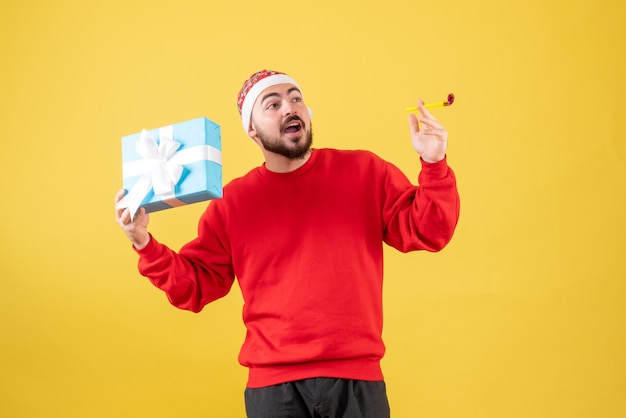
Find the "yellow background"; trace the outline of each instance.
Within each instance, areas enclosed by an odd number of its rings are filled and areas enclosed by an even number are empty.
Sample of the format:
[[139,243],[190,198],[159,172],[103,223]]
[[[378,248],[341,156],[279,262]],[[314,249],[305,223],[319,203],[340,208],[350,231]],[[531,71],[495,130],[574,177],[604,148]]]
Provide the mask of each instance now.
[[[235,361],[244,333],[238,288],[197,315],[172,308],[163,294],[136,273],[136,256],[114,220],[113,196],[121,184],[121,136],[205,115],[222,126],[225,181],[241,175],[262,162],[260,151],[243,133],[234,101],[243,80],[261,67],[285,71],[298,80],[314,113],[315,147],[367,148],[396,164],[414,180],[420,165],[410,145],[405,109],[421,97],[428,101],[443,100],[450,91],[458,97],[453,107],[434,111],[449,131],[449,162],[456,172],[462,199],[461,219],[454,240],[443,252],[402,254],[386,250],[385,335],[388,351],[383,363],[394,417],[626,417],[626,269],[624,237],[626,233],[625,40],[625,3],[613,0],[443,1],[127,1],[6,1],[0,5],[0,171],[3,196],[0,223],[0,416],[9,417],[242,417],[246,370]],[[204,203],[153,214],[150,229],[162,241],[176,249],[193,237]]]

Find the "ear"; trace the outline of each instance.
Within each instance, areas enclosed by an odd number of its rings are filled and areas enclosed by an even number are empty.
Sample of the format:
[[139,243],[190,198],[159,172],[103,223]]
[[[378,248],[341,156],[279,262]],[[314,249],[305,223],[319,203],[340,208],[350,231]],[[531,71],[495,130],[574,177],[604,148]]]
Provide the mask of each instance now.
[[248,135],[254,142],[258,143],[258,136],[255,128],[254,127],[253,123],[251,121],[250,126],[248,131]]

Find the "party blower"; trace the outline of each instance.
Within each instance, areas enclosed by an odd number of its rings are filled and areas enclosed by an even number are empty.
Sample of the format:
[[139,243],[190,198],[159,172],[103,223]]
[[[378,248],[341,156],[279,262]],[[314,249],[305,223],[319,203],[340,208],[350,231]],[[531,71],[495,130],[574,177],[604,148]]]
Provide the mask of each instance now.
[[[424,108],[429,109],[441,107],[446,107],[452,105],[454,102],[455,97],[453,93],[451,93],[447,96],[447,100],[442,102],[438,102],[426,104],[424,104]],[[406,108],[407,113],[408,112],[413,112],[418,110],[418,109],[417,105],[412,107]]]

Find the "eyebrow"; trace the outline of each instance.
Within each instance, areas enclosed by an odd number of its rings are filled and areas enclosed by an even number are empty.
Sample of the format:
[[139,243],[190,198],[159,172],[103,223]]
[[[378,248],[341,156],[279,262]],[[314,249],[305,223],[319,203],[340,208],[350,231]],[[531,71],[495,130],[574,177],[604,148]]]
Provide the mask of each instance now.
[[[267,99],[271,97],[280,97],[280,94],[275,92],[271,92],[273,93],[268,93],[267,95],[263,96],[260,103],[262,103]],[[300,90],[296,87],[292,87],[287,91],[287,95],[291,94],[292,92],[296,91],[301,94],[302,94]]]

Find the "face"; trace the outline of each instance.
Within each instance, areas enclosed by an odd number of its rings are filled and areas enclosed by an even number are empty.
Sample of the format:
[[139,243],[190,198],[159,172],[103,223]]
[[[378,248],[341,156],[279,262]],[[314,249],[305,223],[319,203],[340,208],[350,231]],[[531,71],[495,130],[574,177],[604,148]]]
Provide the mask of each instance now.
[[307,107],[304,103],[301,92],[294,86],[290,84],[280,84],[266,89],[259,96],[253,108],[249,134],[253,139],[257,139],[265,150],[281,155],[291,160],[304,158],[312,145],[312,133],[309,113]]

